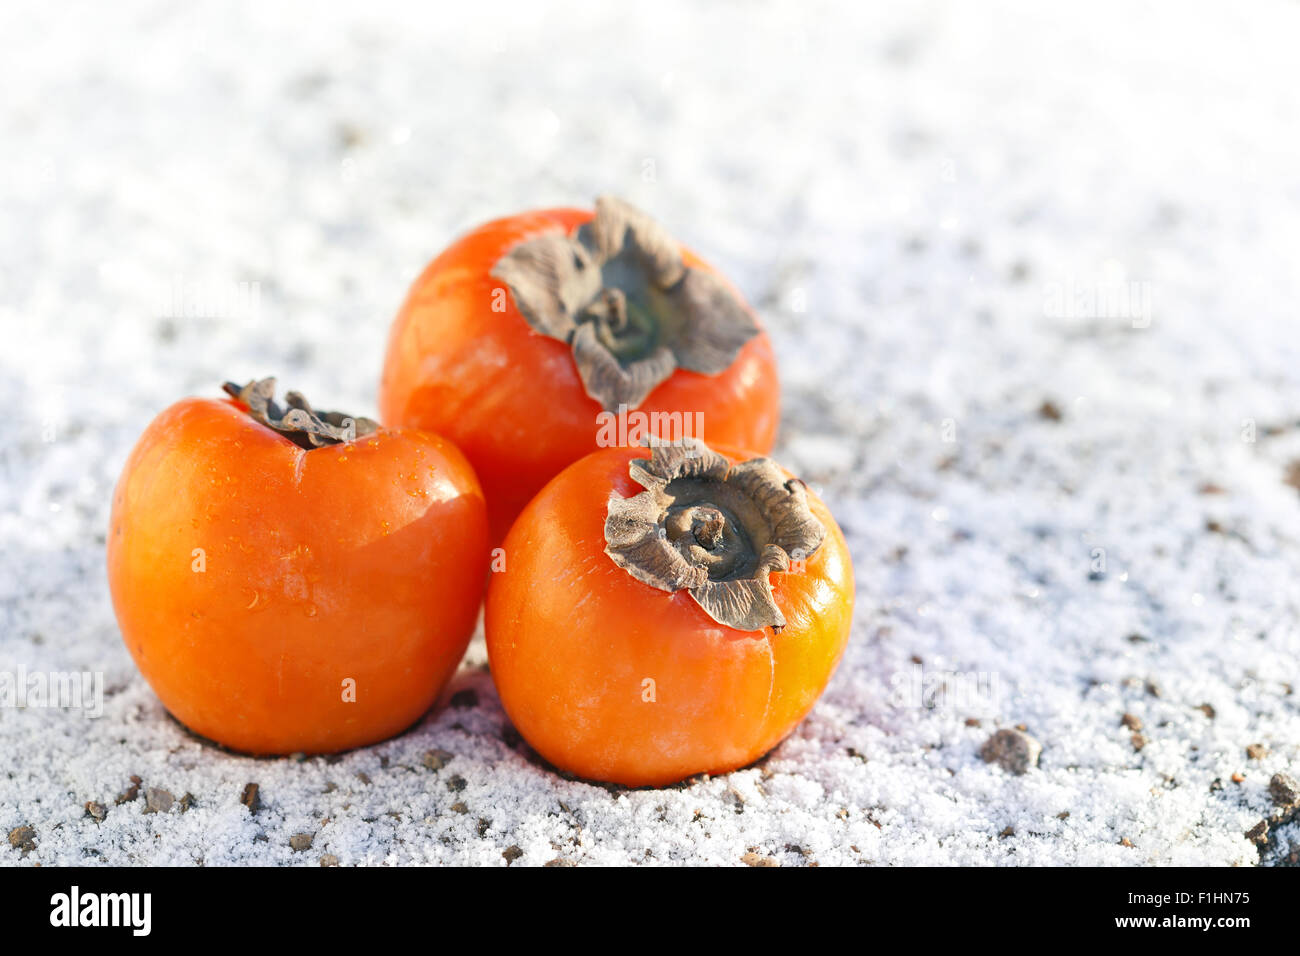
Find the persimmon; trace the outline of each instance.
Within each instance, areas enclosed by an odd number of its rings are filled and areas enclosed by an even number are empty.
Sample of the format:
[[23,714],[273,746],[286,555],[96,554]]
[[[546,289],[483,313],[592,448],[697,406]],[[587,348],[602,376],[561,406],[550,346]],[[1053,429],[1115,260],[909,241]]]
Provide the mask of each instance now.
[[491,670],[505,710],[523,737],[551,764],[585,778],[634,786],[668,784],[702,772],[721,773],[747,765],[777,745],[808,713],[833,673],[849,638],[855,584],[846,541],[826,507],[803,483],[766,458],[693,441],[656,445],[652,450],[616,448],[597,451],[565,469],[524,509],[505,540],[505,568],[490,576],[485,623]]
[[425,428],[450,437],[471,460],[484,486],[495,540],[500,540],[521,508],[562,468],[600,447],[637,444],[644,434],[671,439],[694,437],[768,453],[779,421],[779,386],[771,342],[734,286],[647,216],[617,199],[601,198],[593,211],[565,208],[541,210],[492,221],[463,236],[433,260],[413,286],[391,329],[380,390],[381,419],[387,424]]
[[375,742],[408,728],[431,706],[459,663],[475,625],[487,571],[487,509],[473,469],[452,443],[432,433],[378,427],[373,421],[317,411],[292,391],[283,409],[273,400],[274,378],[239,387],[227,384],[231,399],[183,399],[151,422],[130,455],[114,494],[107,557],[110,588],[123,639],[141,672],[170,713],[195,732],[242,753],[266,754],[335,752]]

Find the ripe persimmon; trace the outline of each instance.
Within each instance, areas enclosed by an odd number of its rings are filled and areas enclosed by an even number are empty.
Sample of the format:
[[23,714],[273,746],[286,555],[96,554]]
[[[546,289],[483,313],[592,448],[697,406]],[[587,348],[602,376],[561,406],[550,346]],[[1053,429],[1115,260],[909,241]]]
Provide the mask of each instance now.
[[553,765],[586,778],[634,786],[667,784],[701,772],[719,773],[745,766],[771,749],[808,713],[828,681],[848,641],[854,597],[853,572],[845,540],[823,502],[772,461],[729,450],[723,456],[697,441],[641,449],[616,448],[597,451],[565,469],[524,509],[505,540],[505,566],[489,580],[485,625],[491,669],[504,708],[522,736]]
[[139,669],[169,711],[191,730],[238,751],[259,754],[334,752],[382,740],[410,726],[427,710],[458,665],[475,625],[487,568],[487,518],[482,492],[470,465],[450,441],[418,430],[387,430],[368,420],[316,412],[295,392],[286,396],[288,410],[275,405],[273,378],[227,388],[232,399],[183,399],[158,416],[135,445],[115,490],[107,554],[110,589],[123,638]]
[[772,346],[748,306],[725,279],[641,212],[616,199],[601,198],[594,212],[568,208],[537,211],[489,222],[456,241],[429,265],[414,285],[391,330],[380,390],[381,419],[387,424],[425,428],[447,436],[467,455],[484,485],[494,538],[499,541],[521,508],[563,467],[600,447],[637,444],[642,435],[701,438],[766,453],[772,448],[779,419],[779,390]]

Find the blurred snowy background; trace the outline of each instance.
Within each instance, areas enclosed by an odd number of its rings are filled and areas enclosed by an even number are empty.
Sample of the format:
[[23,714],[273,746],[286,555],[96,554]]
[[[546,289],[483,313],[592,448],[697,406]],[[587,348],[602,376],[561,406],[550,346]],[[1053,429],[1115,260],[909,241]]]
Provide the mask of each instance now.
[[[1300,11],[1294,3],[745,3],[177,4],[5,3],[0,10],[0,391],[9,431],[0,453],[0,671],[103,671],[105,715],[0,707],[0,835],[0,863],[515,862],[1278,864],[1297,860],[1300,826],[1270,780],[1299,766],[1300,402],[1296,326],[1300,287],[1300,95],[1294,50]],[[404,737],[333,760],[249,760],[200,744],[167,717],[123,649],[107,596],[102,554],[111,490],[130,446],[152,416],[178,398],[268,373],[332,406],[372,414],[387,325],[420,268],[455,235],[486,219],[537,206],[587,203],[604,191],[635,201],[730,275],[759,311],[781,355],[785,417],[778,457],[820,489],[850,536],[860,589],[854,641],[825,698],[789,740],[755,768],[669,790],[624,792],[561,779],[536,764],[506,726],[477,642],[448,704]],[[1038,766],[1019,776],[979,757],[990,734],[1019,724],[1043,746]],[[146,813],[149,787],[177,798],[166,812]],[[258,813],[239,802],[248,782],[261,784]]]

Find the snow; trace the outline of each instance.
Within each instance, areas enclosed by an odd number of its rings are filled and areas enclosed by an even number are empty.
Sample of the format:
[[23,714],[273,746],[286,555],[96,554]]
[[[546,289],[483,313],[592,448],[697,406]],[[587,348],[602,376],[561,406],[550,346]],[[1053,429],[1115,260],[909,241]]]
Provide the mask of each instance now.
[[[0,139],[0,399],[13,411],[0,458],[0,672],[103,672],[105,713],[0,706],[0,835],[30,824],[35,849],[0,844],[0,863],[362,864],[741,863],[749,852],[784,864],[1248,864],[1280,862],[1300,841],[1300,823],[1280,825],[1262,854],[1243,834],[1270,813],[1269,777],[1299,770],[1300,495],[1282,479],[1299,452],[1295,250],[1300,244],[1300,100],[1290,47],[1300,16],[1293,4],[1102,3],[1066,8],[1018,3],[631,5],[224,4],[185,10],[135,1],[110,5],[6,4],[0,14]],[[727,776],[660,790],[626,791],[559,778],[509,735],[477,640],[450,692],[472,690],[396,739],[334,759],[248,759],[200,743],[166,715],[124,651],[107,596],[102,554],[111,490],[130,446],[152,416],[178,398],[271,372],[328,406],[372,413],[387,325],[419,268],[454,236],[482,220],[530,207],[586,203],[605,191],[633,200],[724,270],[754,303],[778,347],[785,391],[780,460],[821,490],[853,548],[859,594],[853,642],[812,716],[762,763]],[[1022,724],[1043,747],[1038,767],[1016,776],[978,756],[993,731]],[[151,786],[176,797],[168,812],[144,813]],[[239,799],[247,783],[259,783],[262,808],[252,815]],[[455,755],[437,772],[421,762],[436,747]],[[139,800],[114,803],[139,776]]]

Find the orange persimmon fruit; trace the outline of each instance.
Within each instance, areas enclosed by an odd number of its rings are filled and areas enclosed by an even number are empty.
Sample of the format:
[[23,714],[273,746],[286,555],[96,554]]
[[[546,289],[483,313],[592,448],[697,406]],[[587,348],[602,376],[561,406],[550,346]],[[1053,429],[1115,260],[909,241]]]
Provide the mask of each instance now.
[[492,674],[507,715],[532,747],[555,766],[584,778],[633,786],[668,784],[701,772],[721,773],[745,766],[775,747],[807,714],[831,677],[849,638],[855,584],[847,544],[825,505],[797,479],[767,459],[697,442],[680,442],[646,449],[614,448],[597,451],[565,469],[524,509],[504,542],[505,568],[490,576],[484,624]]
[[123,638],[141,672],[171,714],[195,732],[237,751],[258,754],[335,752],[383,740],[409,727],[431,706],[461,660],[477,619],[487,568],[487,517],[482,491],[468,462],[448,440],[416,430],[391,430],[332,412],[316,412],[296,393],[287,394],[288,409],[274,403],[272,378],[242,387],[226,385],[231,399],[185,399],[169,407],[151,423],[131,453],[115,491],[107,552],[109,584]]
[[380,389],[380,418],[388,425],[420,427],[447,436],[467,455],[484,486],[494,541],[499,541],[523,506],[562,468],[602,446],[633,445],[650,433],[667,440],[693,437],[767,453],[773,444],[780,417],[776,361],[768,337],[733,286],[647,216],[615,198],[601,198],[593,211],[565,208],[529,212],[490,222],[463,236],[433,260],[413,286],[391,329]]

